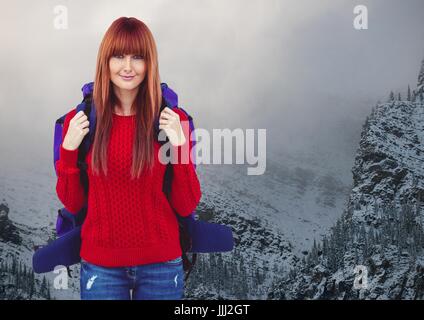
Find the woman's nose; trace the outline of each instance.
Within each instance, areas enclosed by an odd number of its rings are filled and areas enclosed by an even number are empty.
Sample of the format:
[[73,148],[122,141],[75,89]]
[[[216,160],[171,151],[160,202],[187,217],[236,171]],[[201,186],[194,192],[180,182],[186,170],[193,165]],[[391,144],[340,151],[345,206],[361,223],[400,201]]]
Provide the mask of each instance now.
[[129,56],[128,55],[125,59],[124,70],[127,71],[131,71],[131,57]]

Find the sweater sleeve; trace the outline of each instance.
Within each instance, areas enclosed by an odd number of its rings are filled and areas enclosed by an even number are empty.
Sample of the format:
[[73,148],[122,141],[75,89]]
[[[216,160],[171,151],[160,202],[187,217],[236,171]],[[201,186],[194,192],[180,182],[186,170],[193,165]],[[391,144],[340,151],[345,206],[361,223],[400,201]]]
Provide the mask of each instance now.
[[201,190],[200,185],[193,162],[190,156],[192,152],[192,142],[190,139],[190,134],[191,134],[186,114],[177,108],[176,112],[179,114],[185,137],[186,142],[180,146],[171,146],[173,159],[178,159],[178,162],[173,161],[173,176],[170,197],[170,203],[179,215],[184,217],[188,216],[196,209],[201,197]]
[[[78,154],[78,149],[74,150],[66,150],[61,143],[60,148],[60,154],[59,159],[56,163],[57,173],[57,178],[56,191],[59,199],[68,211],[74,214],[78,213],[87,201],[84,189],[80,181],[80,170],[77,166]],[[65,118],[62,134],[62,143],[67,132],[70,121],[76,113],[76,110],[71,110]]]

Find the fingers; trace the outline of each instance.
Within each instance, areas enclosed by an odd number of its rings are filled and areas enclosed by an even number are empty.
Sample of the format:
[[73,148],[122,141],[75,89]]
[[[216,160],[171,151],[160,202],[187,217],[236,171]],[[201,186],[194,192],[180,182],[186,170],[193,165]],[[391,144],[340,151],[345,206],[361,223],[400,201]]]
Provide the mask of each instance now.
[[82,110],[77,113],[75,115],[73,119],[78,119],[85,116],[87,119],[87,117],[83,111]]
[[71,121],[73,120],[76,124],[79,124],[87,120],[88,119],[87,117],[83,111],[79,111],[73,118]]
[[170,126],[166,125],[159,125],[159,129],[162,130],[166,129],[166,133],[167,131],[168,133],[174,131]]
[[162,112],[160,116],[160,119],[165,119],[169,120],[174,118],[174,116],[167,113]]
[[161,113],[161,118],[162,116],[165,117],[174,117],[178,119],[179,119],[179,117],[178,113],[175,112],[168,107],[165,107]]
[[70,150],[76,150],[80,145],[83,139],[89,131],[89,122],[86,116],[83,111],[79,111],[81,112],[76,113],[74,117],[70,121],[67,133],[62,144],[65,149]]
[[[159,125],[160,125],[165,128],[166,127],[167,128],[173,125],[173,123],[178,123],[179,121],[179,115],[175,112],[170,109],[171,108],[165,107],[161,113],[160,116],[159,121]],[[161,127],[158,128],[162,129]]]
[[78,135],[82,135],[80,136],[83,137],[89,132],[89,127],[85,128],[78,128]]
[[80,124],[78,125],[82,128],[90,127],[89,126],[89,121],[85,121]]
[[176,131],[172,128],[168,126],[164,125],[159,125],[159,129],[161,130],[165,130],[168,136],[168,137],[175,136],[175,137],[178,136]]
[[165,107],[162,112],[168,113],[171,114],[178,114],[171,109],[172,108],[167,107]]
[[163,125],[167,125],[171,124],[171,119],[159,119],[159,124]]
[[87,117],[83,111],[79,111],[74,117],[71,121],[75,124],[74,125],[79,127],[84,128],[89,126],[89,122]]

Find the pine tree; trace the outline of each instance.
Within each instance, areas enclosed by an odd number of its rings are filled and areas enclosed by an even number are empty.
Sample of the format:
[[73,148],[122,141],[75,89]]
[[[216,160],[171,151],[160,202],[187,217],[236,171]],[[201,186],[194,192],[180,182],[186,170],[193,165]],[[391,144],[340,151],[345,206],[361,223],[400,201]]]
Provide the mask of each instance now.
[[414,102],[416,102],[416,93],[414,89],[412,92],[412,94],[411,101]]
[[238,292],[240,296],[239,300],[240,299],[245,299],[247,298],[248,290],[247,276],[246,269],[244,265],[244,262],[241,261],[240,264],[240,271],[239,276],[238,278],[240,282],[239,283],[240,285],[235,287],[239,287],[240,291]]
[[323,256],[326,256],[328,252],[328,241],[326,236],[324,234],[323,241],[323,246],[322,250]]
[[394,94],[392,90],[390,93],[388,102],[391,102],[395,100]]
[[16,274],[17,270],[17,262],[15,258],[13,256],[12,263],[12,267],[11,272],[12,274]]
[[35,293],[35,276],[33,270],[31,270],[30,277],[29,295],[30,298],[32,298],[32,297]]
[[229,272],[228,264],[226,263],[224,264],[223,275],[223,279],[224,289],[227,290],[228,290],[228,284],[230,283],[231,279]]
[[278,265],[276,261],[274,261],[272,269],[272,274],[273,276],[278,274],[279,270],[278,272]]
[[408,85],[407,100],[407,101],[411,101],[411,93],[410,86]]
[[217,287],[219,293],[223,288],[224,282],[227,280],[223,278],[223,262],[222,255],[219,251],[217,254],[217,258],[216,271],[217,275],[218,275],[216,279],[217,281]]
[[43,278],[39,293],[40,293],[41,296],[46,297],[47,295],[48,288],[47,285],[47,281],[45,276],[43,276]]
[[418,90],[418,93],[423,93],[424,91],[424,58],[421,63],[421,66],[420,71],[418,77],[418,82],[417,86]]

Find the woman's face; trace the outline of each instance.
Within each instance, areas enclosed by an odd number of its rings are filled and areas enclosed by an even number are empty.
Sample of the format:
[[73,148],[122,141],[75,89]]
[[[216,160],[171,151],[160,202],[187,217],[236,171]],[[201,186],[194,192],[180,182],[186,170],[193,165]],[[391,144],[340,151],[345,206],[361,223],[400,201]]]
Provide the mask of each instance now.
[[126,55],[116,55],[111,57],[109,61],[110,76],[112,83],[121,89],[132,90],[136,88],[140,85],[143,80],[145,76],[146,67],[145,60],[141,56],[132,54]]

